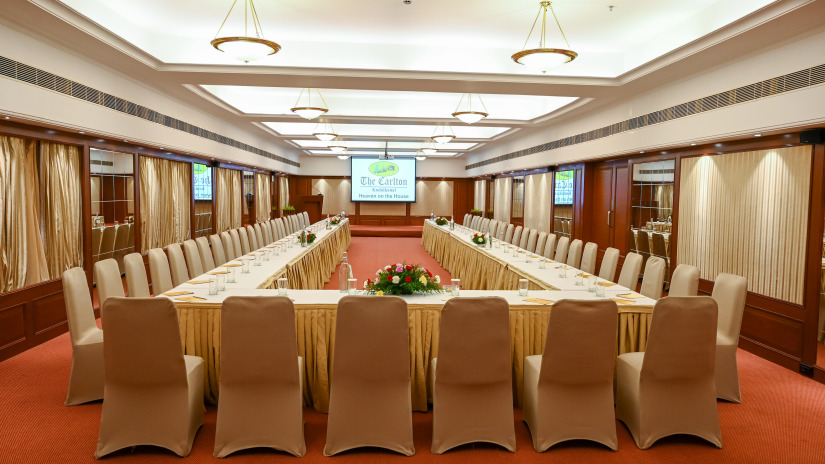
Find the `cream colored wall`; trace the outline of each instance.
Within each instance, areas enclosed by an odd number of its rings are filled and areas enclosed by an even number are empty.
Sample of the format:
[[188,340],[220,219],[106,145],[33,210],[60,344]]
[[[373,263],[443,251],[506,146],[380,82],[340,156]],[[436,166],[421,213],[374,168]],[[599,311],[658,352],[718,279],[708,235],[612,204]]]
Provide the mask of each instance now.
[[319,192],[324,196],[323,203],[322,214],[327,215],[334,215],[344,211],[349,215],[355,215],[355,203],[351,202],[351,183],[349,179],[312,179],[312,185],[313,191]]
[[430,216],[431,212],[438,216],[449,217],[453,215],[453,181],[427,181],[419,180],[416,184],[416,203],[411,204],[410,212],[411,216]]
[[507,223],[510,223],[510,214],[512,198],[512,178],[508,177],[506,178],[499,178],[495,179],[495,192],[494,199],[495,203],[494,210],[494,219]]
[[363,215],[392,216],[406,216],[406,203],[382,203],[360,202],[360,214]]
[[486,181],[482,180],[476,180],[474,184],[474,208],[485,212],[486,183]]
[[718,273],[730,273],[747,277],[749,291],[796,304],[803,303],[805,254],[806,249],[812,154],[810,145],[795,147],[689,158],[683,159],[681,166],[677,254],[678,261],[698,267],[702,279],[715,280]]
[[551,209],[552,199],[552,188],[554,177],[554,173],[545,173],[526,176],[525,181],[525,201],[524,228],[530,228],[551,233],[552,225]]

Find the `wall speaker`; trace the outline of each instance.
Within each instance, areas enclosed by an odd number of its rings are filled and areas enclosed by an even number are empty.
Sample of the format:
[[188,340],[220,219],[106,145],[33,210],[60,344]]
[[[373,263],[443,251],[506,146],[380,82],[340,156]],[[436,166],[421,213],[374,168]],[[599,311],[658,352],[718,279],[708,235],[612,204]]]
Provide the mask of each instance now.
[[220,161],[214,160],[211,161],[211,166],[214,167],[220,167],[221,164]]
[[819,128],[817,129],[808,130],[800,132],[800,142],[804,144],[817,144],[825,142],[825,129]]

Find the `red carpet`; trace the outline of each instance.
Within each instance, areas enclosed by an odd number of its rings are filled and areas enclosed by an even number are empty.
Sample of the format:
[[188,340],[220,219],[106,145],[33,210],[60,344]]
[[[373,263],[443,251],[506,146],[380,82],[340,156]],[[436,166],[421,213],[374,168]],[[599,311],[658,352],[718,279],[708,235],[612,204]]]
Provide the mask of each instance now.
[[358,236],[365,237],[421,237],[423,232],[423,226],[417,226],[413,225],[405,226],[383,226],[361,225],[350,225],[351,235],[354,237]]
[[[825,462],[825,386],[741,350],[738,354],[744,403],[740,405],[720,402],[719,409],[724,447],[721,451],[698,439],[680,436],[663,439],[646,452],[638,449],[624,426],[617,422],[620,451],[614,452],[587,442],[571,442],[556,446],[541,455],[533,451],[528,431],[520,420],[521,412],[516,408],[514,417],[518,449],[515,454],[487,444],[468,445],[439,456],[429,452],[432,429],[432,414],[413,413],[416,455],[410,458],[378,450],[357,450],[332,458],[322,456],[326,430],[326,416],[309,409],[305,410],[307,454],[302,460],[269,450],[244,451],[222,460],[212,458],[216,414],[214,406],[208,409],[205,424],[196,437],[192,454],[183,460],[162,449],[150,447],[127,449],[106,458],[104,462],[145,463],[250,463],[277,462],[328,463],[332,462],[467,463],[617,463],[636,464],[659,463],[767,463],[788,464]],[[101,402],[69,407],[63,406],[71,360],[71,348],[67,333],[36,348],[0,363],[0,463],[30,464],[53,463],[92,463],[99,429]],[[351,249],[357,277],[373,274],[379,264],[414,256],[418,262],[433,269],[438,268],[425,260],[420,245],[413,239],[356,239]]]

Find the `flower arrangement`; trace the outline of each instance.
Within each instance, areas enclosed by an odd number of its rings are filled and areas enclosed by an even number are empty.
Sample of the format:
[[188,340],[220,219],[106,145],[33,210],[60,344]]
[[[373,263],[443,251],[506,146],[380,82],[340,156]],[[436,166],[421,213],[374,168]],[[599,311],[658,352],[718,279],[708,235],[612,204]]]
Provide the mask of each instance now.
[[447,219],[443,217],[439,217],[435,219],[435,223],[440,226],[446,225],[448,221],[447,220]]
[[316,238],[316,234],[309,230],[308,230],[304,233],[306,233],[306,241],[308,244],[312,244],[315,240]]
[[368,280],[364,282],[364,288],[368,293],[379,295],[389,294],[394,295],[407,295],[415,293],[437,293],[443,291],[440,282],[440,277],[418,265],[409,265],[405,263],[397,263],[393,265],[388,265],[376,271],[376,277],[373,281]]
[[341,217],[335,216],[329,219],[329,223],[332,225],[336,225],[340,224],[341,220],[343,219],[339,218]]
[[487,243],[487,239],[485,235],[481,234],[475,233],[472,238],[472,242],[476,244],[481,246],[486,244]]

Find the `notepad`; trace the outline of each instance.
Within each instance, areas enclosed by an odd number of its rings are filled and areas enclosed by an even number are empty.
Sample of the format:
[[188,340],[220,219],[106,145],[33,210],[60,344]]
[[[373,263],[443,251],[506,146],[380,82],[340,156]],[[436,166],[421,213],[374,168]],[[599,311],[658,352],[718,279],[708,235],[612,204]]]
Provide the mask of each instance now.
[[602,286],[607,287],[611,287],[618,284],[611,282],[599,282],[596,284]]
[[189,284],[198,284],[207,283],[210,281],[207,279],[204,279],[200,280],[192,280],[185,283]]
[[592,275],[581,273],[580,273],[576,275],[583,277],[584,279],[588,279],[588,278],[592,277]]
[[538,298],[527,298],[522,301],[546,305],[551,305],[555,303],[555,301]]
[[163,295],[168,296],[173,296],[190,295],[194,293],[190,291],[177,291],[175,292],[167,292],[163,293]]
[[224,264],[223,267],[229,268],[234,267],[238,267],[242,265],[238,263],[234,263],[232,264]]
[[204,301],[207,299],[205,298],[194,296],[184,296],[186,297],[182,297],[176,298],[177,301],[190,302]]
[[611,298],[611,300],[612,300],[618,304],[623,305],[632,305],[636,303],[633,301],[624,300],[616,298]]
[[223,271],[215,271],[207,273],[210,275],[217,275],[228,274],[229,272],[225,270]]
[[634,292],[630,292],[630,293],[621,294],[617,294],[617,297],[629,299],[635,299],[644,298],[644,296],[640,294]]

